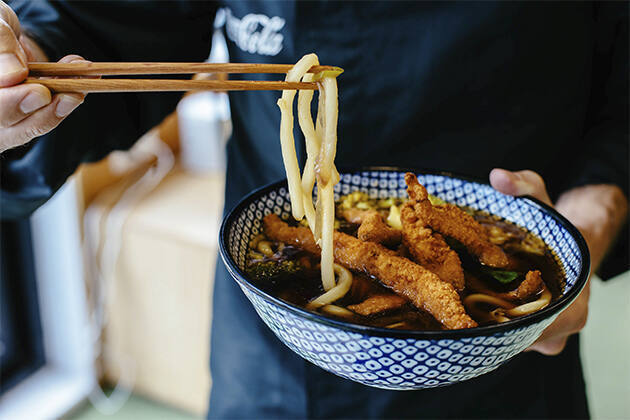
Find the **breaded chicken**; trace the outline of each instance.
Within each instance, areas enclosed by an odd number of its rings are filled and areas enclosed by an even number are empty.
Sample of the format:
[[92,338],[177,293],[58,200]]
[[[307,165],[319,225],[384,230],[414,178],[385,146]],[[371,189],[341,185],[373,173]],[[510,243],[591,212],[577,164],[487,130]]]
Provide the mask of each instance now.
[[[472,328],[478,325],[466,313],[457,291],[451,285],[440,280],[437,275],[405,258],[400,257],[393,251],[373,242],[364,242],[352,236],[336,231],[334,235],[334,255],[336,262],[352,270],[362,272],[379,279],[380,282],[411,301],[415,306],[428,312],[448,329]],[[293,245],[315,254],[319,254],[320,250],[316,243],[310,230],[303,227],[291,227],[272,213],[263,219],[265,234],[271,239]]]
[[520,300],[525,300],[530,298],[534,296],[540,292],[543,288],[543,282],[541,272],[538,270],[532,270],[527,273],[525,278],[518,287],[518,288],[508,293]]
[[365,241],[378,243],[390,247],[398,245],[401,241],[402,232],[387,225],[380,214],[376,211],[372,210],[367,213],[363,218],[362,222],[358,230],[357,235],[360,240]]
[[406,246],[403,241],[398,247],[396,250],[397,255],[401,257],[409,259],[413,261],[413,257],[410,252],[407,246]]
[[408,186],[408,193],[417,217],[428,227],[434,230],[459,241],[484,264],[495,267],[505,267],[508,263],[508,258],[501,248],[491,243],[485,228],[478,223],[474,218],[452,204],[433,206],[429,200],[427,191],[418,181],[416,176],[411,173],[407,173],[404,178]]
[[373,211],[373,210],[360,209],[356,208],[349,208],[347,209],[343,209],[339,212],[343,218],[350,223],[357,224],[361,224],[365,218],[369,213]]
[[468,275],[466,279],[468,289],[477,293],[482,293],[512,302],[526,301],[534,297],[543,290],[544,282],[543,283],[541,272],[537,270],[528,271],[525,278],[516,289],[506,292],[497,292],[487,287],[482,280],[472,275]]
[[442,280],[452,284],[457,291],[462,291],[465,286],[464,274],[459,257],[446,243],[440,234],[432,232],[429,228],[425,227],[423,222],[417,218],[415,211],[411,203],[406,203],[401,208],[401,215],[403,242],[417,263],[438,275]]
[[351,302],[358,303],[365,299],[365,296],[378,295],[383,294],[382,286],[375,280],[366,275],[355,273],[354,272],[351,287],[345,296]]
[[378,314],[387,311],[400,308],[405,305],[408,301],[404,298],[398,295],[392,294],[383,294],[379,295],[375,295],[370,297],[358,304],[348,306],[349,309],[361,315],[366,316]]

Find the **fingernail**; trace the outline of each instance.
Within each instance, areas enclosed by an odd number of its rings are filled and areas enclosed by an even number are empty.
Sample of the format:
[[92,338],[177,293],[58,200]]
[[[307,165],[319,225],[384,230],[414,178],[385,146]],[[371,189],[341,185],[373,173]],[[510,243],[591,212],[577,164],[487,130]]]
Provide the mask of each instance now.
[[61,118],[65,117],[71,113],[75,108],[79,106],[82,102],[81,100],[73,96],[67,95],[62,95],[56,107],[55,114],[56,112],[57,117]]
[[46,105],[50,102],[50,98],[41,94],[37,92],[31,92],[20,102],[19,107],[21,111],[25,114],[29,114],[34,111]]
[[14,73],[24,70],[24,67],[20,61],[15,54],[9,53],[0,54],[0,74],[6,75]]

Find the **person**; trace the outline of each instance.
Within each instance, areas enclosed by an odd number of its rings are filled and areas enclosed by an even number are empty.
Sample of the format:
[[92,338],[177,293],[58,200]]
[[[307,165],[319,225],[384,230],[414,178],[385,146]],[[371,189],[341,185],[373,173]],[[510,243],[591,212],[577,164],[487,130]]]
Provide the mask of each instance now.
[[[113,149],[124,148],[175,107],[177,94],[68,95],[51,93],[37,84],[22,85],[29,60],[158,61],[202,61],[207,58],[214,17],[226,33],[231,62],[293,63],[307,52],[317,52],[321,62],[345,68],[339,80],[340,102],[337,166],[388,165],[435,168],[487,178],[496,189],[510,195],[530,195],[551,204],[581,230],[588,243],[594,268],[598,266],[626,217],[628,186],[628,11],[624,4],[572,3],[266,2],[250,0],[238,2],[157,1],[82,2],[14,1],[0,8],[0,144],[2,148],[2,213],[5,218],[23,217],[49,198],[82,161],[97,160]],[[552,324],[531,348],[496,371],[467,382],[443,388],[409,392],[395,392],[366,387],[332,375],[307,362],[282,345],[263,324],[220,262],[215,279],[211,355],[212,389],[208,415],[213,418],[394,417],[588,417],[588,410],[579,356],[578,334],[587,320],[589,288]],[[253,189],[284,176],[278,137],[279,113],[275,105],[279,92],[231,92],[233,134],[229,143],[225,208],[229,211],[241,197]]]

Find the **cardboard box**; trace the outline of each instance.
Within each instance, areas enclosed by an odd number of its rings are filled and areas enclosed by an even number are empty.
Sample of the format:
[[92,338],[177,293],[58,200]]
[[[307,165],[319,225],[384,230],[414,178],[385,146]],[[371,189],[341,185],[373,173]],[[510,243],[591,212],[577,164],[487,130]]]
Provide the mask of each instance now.
[[212,287],[218,248],[218,234],[223,206],[224,174],[194,175],[185,172],[176,166],[157,187],[133,205],[118,233],[111,222],[111,209],[129,185],[142,174],[131,175],[104,189],[96,195],[86,215],[85,234],[92,238],[98,236],[97,255],[102,258],[103,240],[117,241],[116,235],[120,234],[120,251],[115,264],[109,269],[102,270],[105,322],[102,360],[105,380],[115,385],[122,378],[122,385],[132,385],[133,391],[201,416],[206,414],[211,382],[209,368],[209,357]]

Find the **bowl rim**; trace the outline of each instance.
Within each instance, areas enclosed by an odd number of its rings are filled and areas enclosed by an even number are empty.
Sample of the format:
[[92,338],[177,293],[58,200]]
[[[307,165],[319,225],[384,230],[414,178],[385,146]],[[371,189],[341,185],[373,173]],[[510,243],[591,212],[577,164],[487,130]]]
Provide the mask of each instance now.
[[[290,304],[259,289],[247,280],[246,273],[239,268],[231,257],[227,246],[228,236],[228,228],[234,224],[237,218],[250,203],[253,198],[288,185],[285,178],[265,185],[252,191],[241,199],[227,214],[222,222],[219,234],[219,248],[222,259],[232,277],[240,284],[259,296],[289,312],[313,322],[347,331],[364,335],[402,339],[413,339],[434,340],[484,336],[489,336],[528,326],[557,315],[575,300],[586,284],[590,271],[590,254],[584,238],[575,226],[550,206],[531,196],[520,196],[515,199],[524,201],[552,217],[556,222],[569,232],[576,243],[582,259],[580,271],[573,287],[556,301],[539,311],[499,324],[464,329],[446,330],[398,330],[355,324],[327,317]],[[455,172],[430,169],[387,166],[367,166],[363,167],[343,167],[339,170],[340,174],[367,172],[411,172],[415,174],[442,176],[490,186],[489,183],[472,176],[459,174]]]

